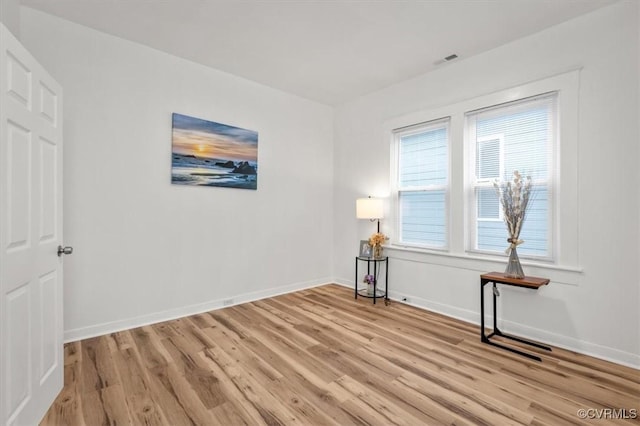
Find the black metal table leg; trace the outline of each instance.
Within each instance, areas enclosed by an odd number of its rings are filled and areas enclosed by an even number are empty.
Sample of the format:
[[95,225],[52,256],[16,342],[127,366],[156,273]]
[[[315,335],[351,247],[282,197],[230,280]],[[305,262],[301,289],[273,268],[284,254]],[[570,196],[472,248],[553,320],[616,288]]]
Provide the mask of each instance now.
[[493,333],[500,332],[497,325],[497,289],[496,284],[497,283],[493,282],[492,290],[493,308]]
[[481,279],[481,295],[480,299],[481,303],[481,342],[518,354],[537,361],[542,361],[540,357],[514,348],[491,341],[490,338],[494,336],[499,336],[523,343],[545,350],[551,351],[551,347],[534,342],[529,341],[518,337],[505,334],[497,327],[497,282],[492,282],[493,322],[493,331],[487,336],[485,331],[484,308],[484,297],[485,285],[492,281],[483,279]]
[[485,286],[488,282],[484,280],[481,280],[481,331],[480,336],[481,334],[481,342],[486,343],[488,343],[488,338],[486,337],[485,330],[484,309],[484,292]]
[[376,304],[377,294],[377,262],[373,262],[374,264],[374,271],[373,278],[374,276],[373,283],[374,289],[373,302],[374,306]]
[[520,355],[537,361],[542,361],[540,357],[514,348],[496,343],[487,339],[488,340],[483,343],[486,343],[492,346],[500,348]]
[[516,341],[545,350],[549,351],[553,350],[548,346],[535,342],[534,342],[514,336],[502,333],[500,330],[499,332],[494,334],[496,335]]
[[388,258],[385,264],[385,305],[387,305],[389,304],[388,285],[388,269],[389,271],[388,262]]
[[356,256],[355,261],[355,274],[354,287],[354,291],[355,295],[354,296],[356,300],[358,297],[358,259]]

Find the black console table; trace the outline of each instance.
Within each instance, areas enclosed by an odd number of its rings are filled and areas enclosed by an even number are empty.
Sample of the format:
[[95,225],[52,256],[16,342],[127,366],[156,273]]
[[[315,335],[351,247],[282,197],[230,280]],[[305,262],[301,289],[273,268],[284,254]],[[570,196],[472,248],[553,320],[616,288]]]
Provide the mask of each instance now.
[[[355,258],[355,279],[354,286],[355,300],[359,296],[373,299],[373,303],[376,304],[376,300],[380,298],[384,298],[385,304],[389,305],[388,290],[388,257],[372,258],[374,257],[358,257]],[[374,275],[374,290],[373,295],[368,294],[367,290],[358,290],[358,284],[360,279],[358,271],[359,262],[367,262],[367,275]],[[378,277],[384,265],[384,275],[385,279],[384,286],[384,292],[378,287]],[[373,274],[371,274],[371,269],[373,269]]]
[[[550,347],[534,342],[529,341],[521,338],[505,334],[497,327],[497,314],[496,299],[499,294],[496,285],[500,284],[536,290],[542,286],[549,284],[550,280],[545,278],[527,277],[520,279],[508,277],[503,273],[497,272],[491,272],[480,275],[480,282],[481,296],[480,300],[481,308],[481,342],[539,361],[541,361],[540,357],[521,351],[517,349],[494,342],[489,339],[493,336],[499,336],[539,348],[544,350],[551,351]],[[485,334],[484,307],[484,288],[487,283],[493,283],[492,294],[493,292],[493,332],[488,335]]]

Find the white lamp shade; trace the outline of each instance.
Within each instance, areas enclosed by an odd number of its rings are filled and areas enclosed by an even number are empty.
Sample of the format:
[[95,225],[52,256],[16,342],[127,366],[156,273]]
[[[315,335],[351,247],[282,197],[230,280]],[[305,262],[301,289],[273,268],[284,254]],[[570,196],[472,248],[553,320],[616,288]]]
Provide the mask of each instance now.
[[359,219],[383,219],[383,199],[368,198],[356,199],[356,217]]

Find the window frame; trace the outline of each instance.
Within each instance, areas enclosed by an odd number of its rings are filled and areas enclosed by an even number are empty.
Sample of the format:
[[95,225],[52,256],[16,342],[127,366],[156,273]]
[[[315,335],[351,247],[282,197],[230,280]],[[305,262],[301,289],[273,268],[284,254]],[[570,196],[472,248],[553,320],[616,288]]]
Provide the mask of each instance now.
[[[535,101],[554,97],[554,109],[552,144],[548,149],[546,162],[549,172],[548,179],[537,179],[532,182],[532,187],[546,187],[548,198],[547,223],[547,238],[546,255],[536,255],[519,252],[519,258],[524,259],[530,259],[548,262],[554,262],[554,231],[556,227],[554,222],[555,196],[557,192],[554,187],[558,180],[554,178],[559,172],[555,158],[557,154],[559,141],[558,134],[559,115],[558,102],[559,96],[558,91],[546,92],[508,102],[465,112],[465,133],[464,143],[468,148],[469,164],[473,165],[472,169],[467,170],[469,193],[467,198],[469,205],[467,219],[469,230],[466,252],[484,255],[502,255],[502,251],[481,249],[477,247],[478,243],[478,221],[498,221],[490,219],[480,219],[472,207],[477,207],[476,188],[493,186],[493,179],[484,179],[479,186],[476,180],[475,172],[476,154],[476,142],[472,135],[476,133],[475,129],[476,123],[475,116],[473,120],[468,117],[484,112],[494,112],[498,116],[499,111],[505,108],[522,106],[522,110]],[[500,146],[500,178],[505,178],[504,161],[504,137]],[[499,135],[491,135],[479,139],[494,140]],[[499,207],[500,222],[504,220],[503,208]],[[505,240],[505,248],[509,245]]]
[[[451,169],[450,153],[451,143],[451,128],[450,117],[441,117],[439,118],[403,127],[393,130],[393,145],[395,161],[392,167],[395,178],[392,180],[393,188],[392,192],[396,209],[397,220],[394,226],[397,244],[406,247],[420,248],[439,251],[447,251],[449,247],[449,201]],[[434,185],[401,187],[400,182],[400,163],[401,159],[400,148],[400,142],[402,138],[435,130],[445,127],[447,133],[446,148],[447,157],[446,162],[447,167],[446,182],[443,184]],[[421,192],[444,191],[445,194],[444,199],[445,206],[444,219],[444,225],[445,229],[444,233],[445,239],[444,245],[440,246],[429,244],[422,244],[414,242],[406,242],[402,241],[403,229],[401,219],[403,217],[400,197],[402,193],[414,193]]]
[[[552,250],[550,259],[521,259],[531,274],[544,274],[554,276],[566,283],[577,285],[580,270],[580,248],[578,242],[579,211],[578,206],[578,140],[580,68],[490,92],[471,93],[467,98],[409,113],[388,120],[380,126],[381,138],[387,141],[389,149],[390,167],[389,183],[390,199],[389,217],[384,220],[384,230],[390,238],[387,247],[391,256],[407,260],[484,271],[503,267],[504,254],[477,253],[469,250],[468,235],[470,231],[468,220],[470,153],[464,143],[466,130],[464,125],[465,113],[554,91],[558,92],[557,112],[560,119],[556,127],[557,134],[554,158],[556,175],[552,176],[555,206],[551,209],[553,227],[551,243]],[[449,173],[448,212],[448,248],[444,250],[409,246],[398,242],[398,199],[395,192],[397,167],[397,156],[394,130],[432,121],[443,117],[450,117]]]

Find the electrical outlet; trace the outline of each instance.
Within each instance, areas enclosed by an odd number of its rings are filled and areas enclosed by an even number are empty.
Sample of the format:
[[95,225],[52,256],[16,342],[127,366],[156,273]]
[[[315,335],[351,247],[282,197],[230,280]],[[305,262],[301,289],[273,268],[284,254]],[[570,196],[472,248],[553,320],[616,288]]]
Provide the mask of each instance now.
[[232,299],[225,299],[227,300],[223,300],[223,306],[229,306],[234,304],[234,300]]

